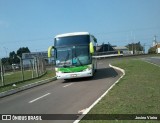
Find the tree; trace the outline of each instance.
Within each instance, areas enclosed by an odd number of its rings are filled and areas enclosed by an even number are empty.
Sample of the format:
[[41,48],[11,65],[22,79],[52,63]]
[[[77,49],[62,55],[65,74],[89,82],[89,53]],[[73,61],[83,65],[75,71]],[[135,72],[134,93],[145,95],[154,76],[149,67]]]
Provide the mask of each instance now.
[[17,55],[21,57],[22,57],[22,54],[25,53],[30,53],[30,49],[29,51],[28,47],[21,47],[23,48],[19,48],[17,51]]
[[156,54],[156,47],[152,47],[148,50],[148,54]]
[[0,59],[2,60],[2,64],[5,65],[3,64],[8,65],[10,64],[10,62],[8,57]]
[[144,49],[144,48],[139,41],[138,43],[134,43],[128,44],[126,47],[130,50],[128,51],[133,51],[134,54],[135,52],[136,51],[143,51]]
[[20,61],[19,58],[16,56],[20,56],[22,59],[22,54],[25,53],[30,53],[30,51],[28,47],[21,47],[23,48],[19,48],[17,51],[17,53],[15,57],[14,58],[14,63],[18,63],[19,65]]
[[17,63],[18,63],[18,59],[16,54],[15,51],[13,51],[9,53],[9,62],[10,64]]
[[9,58],[2,58],[2,63],[5,64],[11,64],[9,65],[14,64],[19,64],[20,62],[19,58],[17,56],[23,57],[22,56],[22,54],[25,53],[30,53],[30,51],[28,47],[24,47],[20,48],[16,51],[18,52],[13,51],[9,53]]
[[9,58],[14,58],[16,54],[15,51],[13,51],[9,53]]

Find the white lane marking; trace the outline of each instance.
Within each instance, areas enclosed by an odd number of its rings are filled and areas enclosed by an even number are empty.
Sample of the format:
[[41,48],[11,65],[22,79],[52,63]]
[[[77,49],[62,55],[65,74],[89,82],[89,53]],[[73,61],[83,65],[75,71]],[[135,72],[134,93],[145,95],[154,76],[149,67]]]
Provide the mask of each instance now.
[[37,98],[33,100],[29,101],[29,103],[32,103],[44,97],[49,95],[51,93],[48,93],[44,95]]
[[111,65],[109,63],[109,66],[115,69],[119,70],[124,74],[111,86],[110,87],[105,93],[102,93],[104,94],[100,96],[90,107],[85,109],[79,112],[82,113],[78,118],[79,119],[77,119],[72,123],[79,123],[82,118],[96,105],[109,91],[119,82],[122,77],[123,79],[123,77],[125,74],[125,70],[122,69]]
[[160,67],[159,65],[152,63],[148,61],[144,61],[150,64],[154,65],[158,67]]
[[83,111],[84,113],[86,109],[87,111],[87,108],[85,109],[80,110],[79,109],[78,114],[83,114]]
[[64,88],[69,86],[73,84],[74,83],[69,83],[71,84],[66,84],[68,85],[63,86]]

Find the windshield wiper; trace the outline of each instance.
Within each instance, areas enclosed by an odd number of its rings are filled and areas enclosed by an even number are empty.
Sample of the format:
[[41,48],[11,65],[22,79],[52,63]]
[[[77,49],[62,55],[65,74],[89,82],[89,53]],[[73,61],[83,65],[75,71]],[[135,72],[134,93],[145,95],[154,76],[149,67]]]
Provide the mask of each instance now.
[[75,50],[75,58],[77,58],[81,66],[83,66],[82,62],[80,61],[79,56],[78,58]]
[[66,63],[69,58],[69,52],[67,52],[67,55],[65,59],[63,67],[67,67]]

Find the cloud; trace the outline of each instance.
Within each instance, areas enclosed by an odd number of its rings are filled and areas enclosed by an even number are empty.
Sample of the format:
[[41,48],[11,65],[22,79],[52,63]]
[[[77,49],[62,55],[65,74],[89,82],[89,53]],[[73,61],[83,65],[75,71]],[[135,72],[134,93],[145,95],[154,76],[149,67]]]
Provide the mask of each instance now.
[[0,21],[0,28],[8,28],[9,27],[9,23],[5,21],[1,20]]

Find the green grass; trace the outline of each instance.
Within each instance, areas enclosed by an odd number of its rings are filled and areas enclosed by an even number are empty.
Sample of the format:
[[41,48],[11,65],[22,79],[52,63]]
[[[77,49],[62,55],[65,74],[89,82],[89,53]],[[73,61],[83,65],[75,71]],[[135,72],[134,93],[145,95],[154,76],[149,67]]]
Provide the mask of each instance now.
[[[6,73],[4,75],[4,85],[6,85],[14,83],[21,81],[22,81],[22,72],[20,71],[14,71],[16,72],[12,72]],[[24,76],[24,80],[32,79],[32,71],[31,70],[27,70],[23,72]],[[36,75],[36,73],[34,70],[33,72],[33,76],[35,79]],[[0,85],[2,85],[2,82],[0,78]]]
[[[117,62],[112,65],[114,65],[121,68],[125,70],[126,75],[120,80],[102,100],[88,113],[91,114],[159,114],[160,112],[160,68],[140,60],[136,60],[128,59],[130,60],[124,59],[126,60],[120,60]],[[81,123],[90,123],[94,122],[103,123],[109,122],[108,123],[120,122],[121,123],[126,122],[124,123],[133,122],[139,122],[139,123],[143,122],[148,123],[153,122],[155,121],[143,121],[140,120],[136,121],[129,121],[119,120],[121,121],[114,120],[116,121],[110,120],[111,121],[103,120],[92,121],[90,120],[82,120]]]
[[[21,81],[22,79],[22,75],[21,71],[16,71],[18,72],[10,73],[10,75],[5,75],[4,77],[4,81],[5,85],[12,83],[14,83],[18,81]],[[24,71],[24,80],[26,80],[32,78],[32,71]]]
[[[54,77],[55,76],[55,72],[52,70],[47,70],[47,73],[41,77],[36,79],[26,81],[18,83],[17,85],[16,83],[16,87],[13,87],[12,85],[1,87],[0,88],[0,92],[2,92],[16,88],[18,88],[18,87],[26,85],[32,83],[42,80],[43,80]],[[19,77],[18,73],[17,71],[16,75],[15,74],[10,77],[11,80],[13,76],[13,80],[14,78],[15,75],[17,78],[18,75]],[[28,73],[25,73],[29,75],[27,76],[30,78],[29,76],[32,75],[31,72],[30,70],[30,72],[28,70]]]

